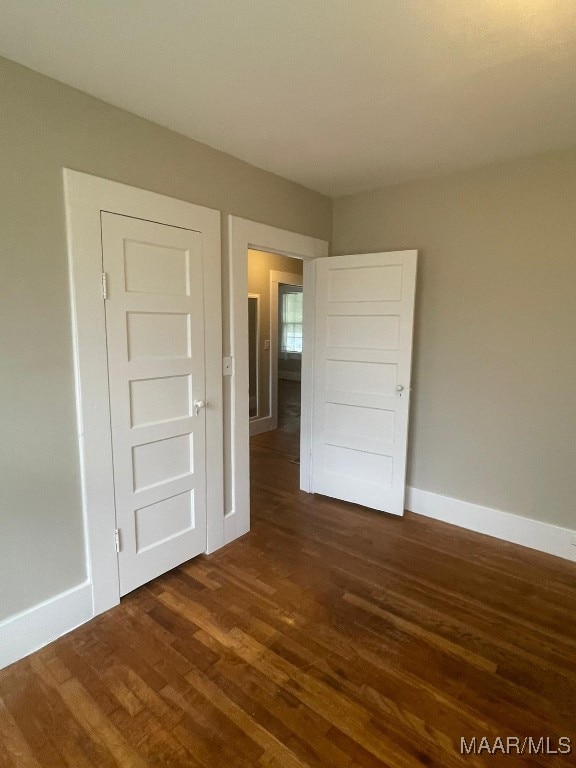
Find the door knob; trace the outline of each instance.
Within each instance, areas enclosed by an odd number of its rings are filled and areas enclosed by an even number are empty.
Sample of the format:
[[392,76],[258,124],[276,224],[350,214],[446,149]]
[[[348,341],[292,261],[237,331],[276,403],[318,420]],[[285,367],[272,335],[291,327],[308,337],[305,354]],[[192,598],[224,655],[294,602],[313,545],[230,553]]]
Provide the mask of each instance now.
[[200,410],[201,409],[205,408],[207,404],[206,401],[202,400],[195,400],[194,403],[195,412],[198,417]]
[[397,384],[395,388],[397,392],[402,392],[404,390],[404,386],[400,384]]

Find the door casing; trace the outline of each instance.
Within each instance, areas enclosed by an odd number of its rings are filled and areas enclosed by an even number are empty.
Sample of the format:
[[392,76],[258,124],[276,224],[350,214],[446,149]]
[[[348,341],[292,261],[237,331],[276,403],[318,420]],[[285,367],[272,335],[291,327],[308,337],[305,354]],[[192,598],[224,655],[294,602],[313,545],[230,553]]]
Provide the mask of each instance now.
[[235,362],[231,385],[230,427],[231,431],[230,480],[229,498],[224,519],[224,538],[227,543],[250,531],[249,436],[248,395],[248,319],[247,305],[248,285],[247,255],[249,249],[258,250],[300,259],[304,262],[303,284],[304,288],[304,318],[303,331],[305,340],[302,358],[302,386],[300,488],[306,491],[310,490],[310,456],[313,359],[314,277],[313,260],[328,255],[329,245],[326,241],[233,216],[228,216],[228,266],[231,315],[230,320],[230,352]]
[[280,284],[296,285],[301,286],[303,282],[303,275],[275,270],[270,270],[269,291],[269,355],[268,390],[269,394],[266,415],[259,418],[251,418],[250,423],[250,436],[276,429],[278,418],[278,357],[279,353],[278,336],[278,296]]
[[224,545],[222,353],[220,212],[215,210],[68,169],[63,170],[67,231],[80,466],[88,579],[92,587],[93,616],[119,604],[120,594],[115,536],[115,512],[106,339],[105,311],[102,290],[101,210],[201,232],[203,238],[206,362],[206,392],[210,405],[206,413],[206,451],[210,458],[206,469],[207,492],[207,552],[212,552]]

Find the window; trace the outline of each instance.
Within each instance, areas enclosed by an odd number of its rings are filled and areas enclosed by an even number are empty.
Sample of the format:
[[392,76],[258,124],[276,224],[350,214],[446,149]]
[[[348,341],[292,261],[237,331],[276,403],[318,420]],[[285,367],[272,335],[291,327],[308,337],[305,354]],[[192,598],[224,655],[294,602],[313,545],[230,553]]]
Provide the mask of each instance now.
[[280,349],[282,353],[290,353],[301,354],[302,350],[302,329],[303,305],[302,301],[303,297],[301,286],[296,286],[282,285],[280,288]]

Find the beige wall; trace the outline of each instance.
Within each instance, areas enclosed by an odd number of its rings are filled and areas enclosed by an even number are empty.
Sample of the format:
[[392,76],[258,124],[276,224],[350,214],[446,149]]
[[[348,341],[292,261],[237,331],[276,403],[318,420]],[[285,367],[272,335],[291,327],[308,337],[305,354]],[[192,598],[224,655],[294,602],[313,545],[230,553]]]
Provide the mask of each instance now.
[[576,528],[576,149],[490,167],[445,178],[401,185],[334,201],[334,253],[416,248],[420,251],[414,367],[414,386],[409,457],[409,483],[416,487],[545,521]]
[[25,609],[82,581],[85,575],[74,398],[65,229],[61,169],[65,166],[327,240],[331,230],[331,200],[106,104],[6,60],[0,59],[0,340],[0,619]]
[[[417,247],[420,254],[409,481],[417,487],[574,528],[576,488],[576,150],[492,167],[447,178],[407,184],[336,201],[334,221],[335,253]],[[69,299],[61,167],[66,166],[323,239],[331,237],[332,201],[0,58],[0,620],[75,585],[85,577],[73,384]],[[226,315],[224,353],[228,349]],[[227,277],[224,263],[224,307]]]
[[277,271],[303,275],[303,262],[298,259],[258,251],[250,250],[248,256],[248,293],[260,294],[260,348],[259,352],[260,364],[259,378],[260,392],[258,417],[269,416],[270,352],[264,349],[265,340],[270,339],[270,271]]

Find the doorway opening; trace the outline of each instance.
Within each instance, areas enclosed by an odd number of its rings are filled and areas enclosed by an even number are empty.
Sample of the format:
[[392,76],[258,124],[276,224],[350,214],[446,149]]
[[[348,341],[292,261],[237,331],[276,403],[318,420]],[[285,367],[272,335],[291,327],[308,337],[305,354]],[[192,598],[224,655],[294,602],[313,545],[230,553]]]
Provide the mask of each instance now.
[[[233,216],[228,216],[228,264],[230,299],[230,348],[231,357],[228,361],[230,383],[225,382],[225,390],[230,392],[229,413],[230,453],[223,458],[229,470],[226,474],[224,532],[227,543],[250,531],[250,433],[258,429],[270,429],[260,419],[273,419],[271,410],[251,421],[249,417],[249,373],[247,296],[249,292],[248,283],[248,251],[252,250],[290,257],[294,260],[291,264],[302,264],[304,295],[303,325],[306,339],[302,354],[301,434],[300,466],[285,462],[299,477],[299,489],[308,493],[311,486],[311,451],[312,385],[314,333],[313,323],[314,315],[312,303],[315,289],[315,260],[328,255],[328,242],[311,237]],[[258,392],[260,402],[267,402],[262,393]]]
[[[266,251],[303,260],[304,293],[301,416],[299,490],[317,493],[401,516],[404,509],[406,458],[410,396],[410,378],[417,250],[335,256],[329,259],[327,242],[231,216],[229,220],[229,257],[231,309],[230,347],[233,358],[225,362],[227,371],[233,366],[230,409],[231,450],[229,461],[231,482],[226,494],[225,541],[232,541],[250,530],[250,471],[249,464],[250,424],[248,388],[248,250]],[[272,467],[260,477],[266,496],[274,488],[282,506],[295,490],[282,488],[282,479]],[[256,428],[262,433],[272,429],[261,423]]]
[[[300,459],[301,405],[301,384],[303,337],[303,263],[301,259],[259,250],[248,249],[248,304],[249,407],[251,447],[253,452],[272,451],[283,456],[293,464],[298,464]],[[294,479],[297,488],[297,472]]]

